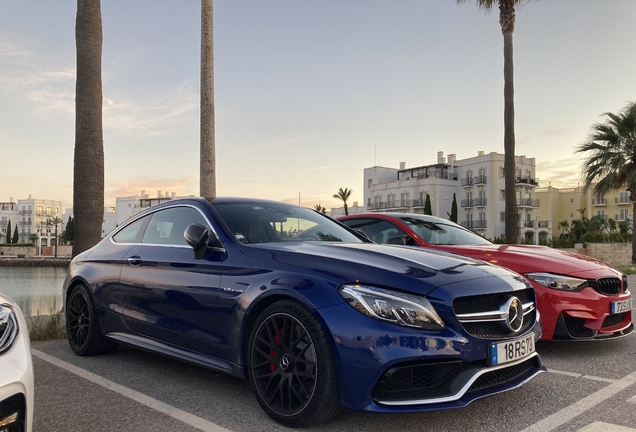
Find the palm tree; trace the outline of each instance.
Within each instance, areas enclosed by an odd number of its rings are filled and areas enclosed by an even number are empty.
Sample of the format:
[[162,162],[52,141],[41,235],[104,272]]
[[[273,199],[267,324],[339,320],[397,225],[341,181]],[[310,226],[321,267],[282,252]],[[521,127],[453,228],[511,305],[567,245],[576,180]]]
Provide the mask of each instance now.
[[324,207],[320,204],[316,204],[315,206],[314,204],[314,210],[317,212],[324,214],[326,214],[326,208]]
[[102,24],[100,0],[78,0],[76,20],[76,45],[77,53],[76,82],[74,171],[73,190],[73,206],[77,235],[73,247],[73,257],[97,244],[101,239],[101,229],[103,216],[104,194],[104,163],[102,117],[102,90],[101,69],[102,47]]
[[575,210],[580,213],[580,219],[582,220],[586,219],[585,214],[587,208],[579,208]]
[[570,232],[570,226],[568,221],[567,220],[563,220],[558,223],[558,227],[561,232],[561,235],[564,237],[569,236]]
[[[515,144],[514,121],[514,93],[513,46],[513,37],[515,21],[515,7],[520,7],[528,0],[474,0],[480,10],[491,11],[496,5],[500,9],[499,20],[503,36],[504,60],[504,166],[505,188],[505,233],[506,243],[512,244],[518,241],[516,194],[515,177]],[[456,0],[457,3],[465,3],[471,0]]]
[[58,226],[62,223],[62,219],[56,216],[57,217],[52,218],[47,221],[49,225],[54,225],[55,229],[55,255],[54,253],[55,258],[57,258],[58,244]]
[[200,195],[205,198],[211,200],[216,197],[215,145],[215,122],[214,99],[214,61],[213,38],[213,0],[201,0],[201,66],[200,123]]
[[351,190],[347,188],[339,188],[339,189],[338,193],[333,195],[333,197],[342,200],[344,204],[344,207],[345,215],[348,215],[348,210],[347,201],[352,193],[352,190]]
[[[606,121],[593,125],[587,140],[577,148],[577,152],[586,154],[586,158],[583,163],[584,192],[593,186],[593,192],[598,199],[610,192],[625,187],[630,194],[630,199],[633,206],[633,215],[636,210],[636,101],[627,104],[619,114],[605,113]],[[632,263],[636,263],[636,221],[636,217],[632,222]]]
[[35,246],[36,243],[38,239],[39,238],[37,234],[33,233],[28,236],[29,241]]

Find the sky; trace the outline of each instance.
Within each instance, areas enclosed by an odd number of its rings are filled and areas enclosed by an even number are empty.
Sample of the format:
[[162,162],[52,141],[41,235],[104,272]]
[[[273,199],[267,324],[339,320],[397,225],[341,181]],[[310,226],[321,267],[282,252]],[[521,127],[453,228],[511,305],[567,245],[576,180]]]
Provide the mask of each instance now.
[[[332,194],[345,187],[354,190],[348,205],[363,198],[363,169],[375,165],[398,168],[401,161],[412,167],[436,163],[437,152],[455,153],[459,159],[476,156],[478,151],[503,153],[503,40],[496,10],[487,14],[471,2],[459,5],[453,0],[214,0],[214,14],[217,195],[275,199],[310,206],[341,207]],[[179,195],[199,195],[199,163],[200,2],[193,0],[102,0],[103,41],[102,75],[105,167],[105,206],[115,206],[115,197],[173,192]],[[576,187],[583,156],[575,151],[605,112],[618,112],[636,97],[636,0],[541,0],[529,2],[517,11],[514,39],[516,154],[535,158],[540,186]],[[34,198],[61,200],[64,208],[72,207],[75,75],[75,0],[0,0],[0,201]]]

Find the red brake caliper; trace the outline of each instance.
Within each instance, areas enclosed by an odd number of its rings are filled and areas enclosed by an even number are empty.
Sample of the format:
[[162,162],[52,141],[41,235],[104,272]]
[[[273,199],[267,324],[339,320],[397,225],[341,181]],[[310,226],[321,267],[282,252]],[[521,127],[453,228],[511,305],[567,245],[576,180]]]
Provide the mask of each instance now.
[[[274,340],[275,343],[279,348],[281,345],[280,339],[278,335],[279,334],[275,335]],[[270,348],[270,356],[274,358],[278,357],[277,356],[277,352],[273,349],[275,348]],[[276,363],[270,363],[269,367],[271,372],[274,372],[276,369]],[[283,329],[279,329],[279,330],[282,334]]]

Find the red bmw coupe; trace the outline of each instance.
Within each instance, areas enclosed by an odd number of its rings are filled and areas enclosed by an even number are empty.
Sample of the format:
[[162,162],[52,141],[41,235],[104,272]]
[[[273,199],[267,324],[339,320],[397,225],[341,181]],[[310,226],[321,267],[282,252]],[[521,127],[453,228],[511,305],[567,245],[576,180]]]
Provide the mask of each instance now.
[[353,229],[361,231],[376,243],[415,246],[441,250],[476,258],[508,268],[524,276],[535,289],[538,308],[543,322],[543,339],[579,340],[608,339],[624,336],[633,332],[632,315],[632,300],[626,277],[622,272],[600,261],[586,256],[569,253],[545,246],[495,244],[473,232],[445,219],[425,215],[397,213],[373,213],[342,216],[338,220]]

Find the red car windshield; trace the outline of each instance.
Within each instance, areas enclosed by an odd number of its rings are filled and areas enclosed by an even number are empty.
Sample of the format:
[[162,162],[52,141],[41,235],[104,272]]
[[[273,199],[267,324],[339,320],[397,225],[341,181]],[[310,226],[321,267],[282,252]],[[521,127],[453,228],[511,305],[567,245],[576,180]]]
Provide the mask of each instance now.
[[429,221],[411,217],[400,217],[399,219],[404,223],[424,241],[430,244],[437,245],[463,245],[486,244],[491,244],[491,242],[477,234],[452,223],[442,223],[434,221]]

